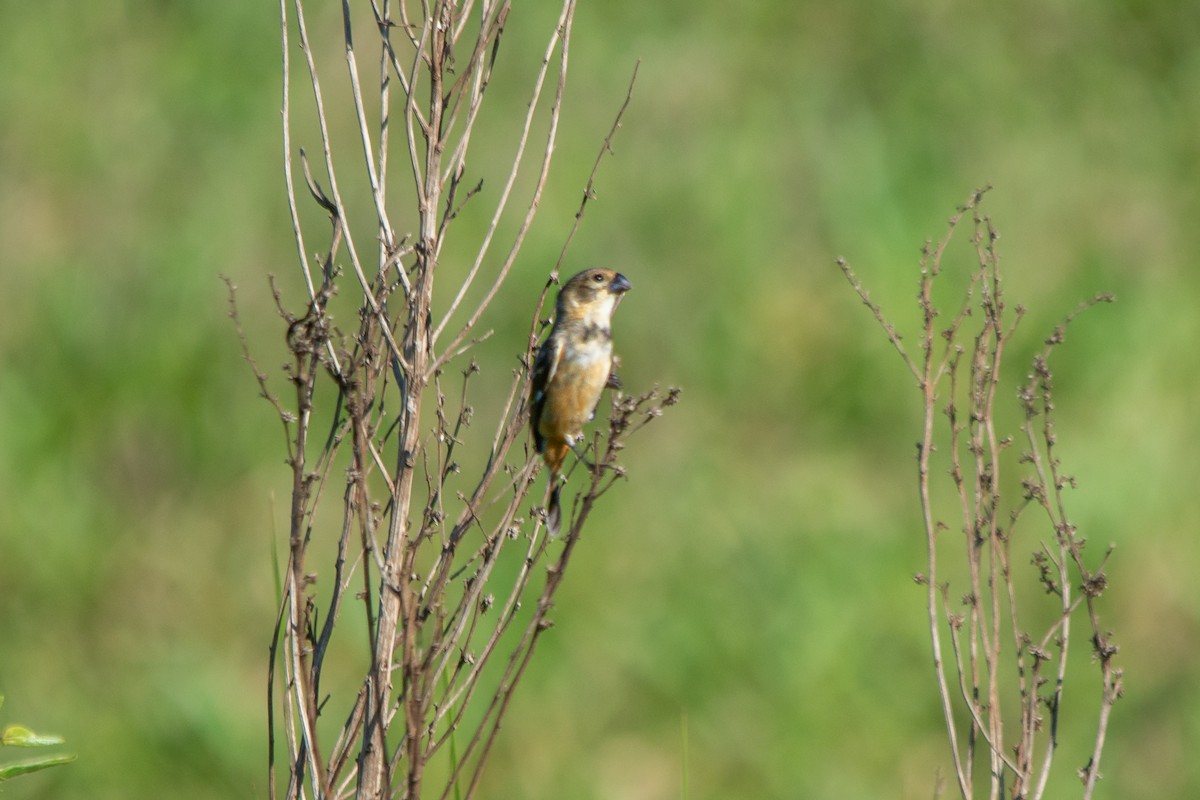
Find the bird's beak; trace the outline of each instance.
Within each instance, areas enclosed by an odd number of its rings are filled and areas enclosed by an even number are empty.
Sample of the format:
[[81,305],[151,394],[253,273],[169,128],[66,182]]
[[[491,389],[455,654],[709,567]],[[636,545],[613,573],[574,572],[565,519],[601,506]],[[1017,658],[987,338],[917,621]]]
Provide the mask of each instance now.
[[608,290],[614,294],[620,295],[632,288],[632,285],[624,275],[617,273],[609,285]]

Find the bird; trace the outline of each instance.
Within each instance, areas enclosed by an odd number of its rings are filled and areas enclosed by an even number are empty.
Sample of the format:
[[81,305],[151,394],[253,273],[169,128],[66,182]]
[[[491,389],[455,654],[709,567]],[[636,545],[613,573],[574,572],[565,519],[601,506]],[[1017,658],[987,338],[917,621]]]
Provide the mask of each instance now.
[[548,532],[557,537],[561,525],[559,476],[568,453],[582,441],[584,425],[592,419],[604,388],[621,388],[615,371],[611,332],[611,317],[624,295],[633,286],[623,274],[607,268],[590,268],[576,274],[563,284],[557,297],[554,321],[549,334],[538,350],[534,363],[530,394],[530,424],[537,453],[542,457],[549,471],[549,500],[546,507]]

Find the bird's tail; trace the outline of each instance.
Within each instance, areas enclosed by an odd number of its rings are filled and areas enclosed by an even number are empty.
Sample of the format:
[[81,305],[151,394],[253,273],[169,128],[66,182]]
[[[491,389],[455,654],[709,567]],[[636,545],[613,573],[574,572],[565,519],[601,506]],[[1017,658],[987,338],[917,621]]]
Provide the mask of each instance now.
[[570,449],[567,444],[560,442],[547,442],[543,449],[543,454],[548,470],[548,499],[546,505],[547,515],[546,519],[547,529],[551,538],[557,537],[561,531],[560,478],[562,466]]
[[560,487],[557,479],[557,475],[551,474],[550,478],[549,495],[549,500],[547,504],[547,528],[551,538],[556,538],[559,534],[561,530],[561,518]]

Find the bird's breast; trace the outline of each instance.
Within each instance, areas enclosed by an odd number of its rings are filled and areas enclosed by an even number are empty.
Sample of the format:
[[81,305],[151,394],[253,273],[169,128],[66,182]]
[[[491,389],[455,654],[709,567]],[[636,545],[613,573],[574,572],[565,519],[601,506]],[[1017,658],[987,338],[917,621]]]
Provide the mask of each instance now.
[[565,348],[563,355],[563,361],[576,365],[580,368],[588,368],[597,363],[602,363],[611,367],[612,348],[611,339],[607,332],[589,331],[585,330],[583,334]]
[[577,437],[593,413],[610,374],[612,365],[612,348],[610,339],[596,336],[588,340],[578,337],[565,348],[546,392],[539,428],[542,435],[551,440]]

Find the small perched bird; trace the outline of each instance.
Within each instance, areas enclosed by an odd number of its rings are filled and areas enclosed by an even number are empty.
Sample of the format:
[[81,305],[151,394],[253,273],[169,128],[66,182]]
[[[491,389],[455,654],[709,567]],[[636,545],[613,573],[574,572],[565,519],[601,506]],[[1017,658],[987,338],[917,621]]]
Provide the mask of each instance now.
[[614,372],[610,322],[618,303],[631,286],[627,278],[611,269],[593,268],[576,274],[562,286],[557,299],[554,322],[549,335],[539,348],[534,365],[530,398],[531,426],[536,448],[549,469],[549,501],[547,507],[547,525],[551,536],[557,536],[561,524],[558,480],[567,453],[581,441],[583,427],[593,416],[604,387],[619,388],[620,384]]

